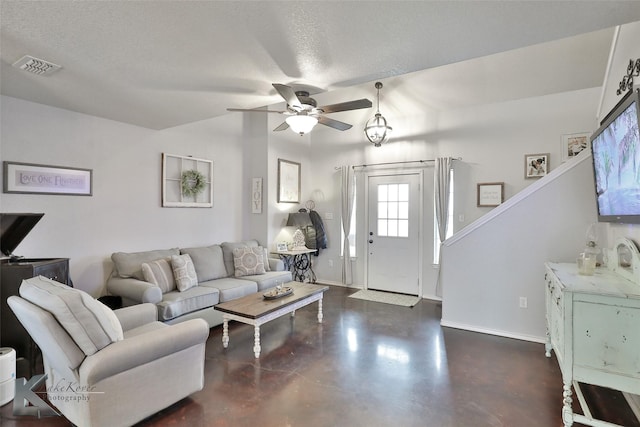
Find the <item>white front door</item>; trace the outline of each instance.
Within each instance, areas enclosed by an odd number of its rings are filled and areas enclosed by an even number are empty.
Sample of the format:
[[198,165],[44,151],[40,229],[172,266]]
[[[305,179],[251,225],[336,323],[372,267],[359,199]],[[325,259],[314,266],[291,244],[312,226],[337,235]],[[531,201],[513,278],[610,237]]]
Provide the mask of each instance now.
[[413,295],[419,295],[420,289],[420,208],[421,202],[420,191],[421,173],[377,176],[368,176],[368,205],[367,256],[367,288]]

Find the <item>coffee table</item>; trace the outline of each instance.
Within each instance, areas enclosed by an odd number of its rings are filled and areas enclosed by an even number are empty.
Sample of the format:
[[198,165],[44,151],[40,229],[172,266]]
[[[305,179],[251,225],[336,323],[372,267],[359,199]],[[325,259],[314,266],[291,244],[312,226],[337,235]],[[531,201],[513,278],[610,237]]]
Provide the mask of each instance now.
[[293,293],[277,299],[264,299],[263,294],[267,291],[263,291],[230,301],[219,304],[213,307],[219,311],[223,312],[223,332],[222,341],[224,349],[228,347],[229,342],[228,321],[235,320],[247,324],[254,325],[254,356],[258,359],[261,351],[260,340],[260,325],[289,313],[294,316],[296,310],[312,303],[318,300],[318,322],[322,323],[323,318],[322,307],[323,293],[329,289],[327,286],[296,282],[287,282],[282,287],[293,287]]

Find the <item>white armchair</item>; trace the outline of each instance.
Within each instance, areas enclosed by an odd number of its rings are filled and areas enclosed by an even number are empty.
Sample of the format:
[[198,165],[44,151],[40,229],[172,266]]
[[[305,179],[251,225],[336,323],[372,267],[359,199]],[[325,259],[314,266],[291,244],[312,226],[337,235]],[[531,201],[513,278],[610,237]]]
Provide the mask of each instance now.
[[[209,333],[208,324],[200,318],[169,326],[157,320],[156,306],[152,304],[143,304],[112,311],[82,291],[68,287],[43,277],[37,277],[23,281],[19,296],[8,297],[8,304],[42,351],[48,396],[52,404],[73,424],[81,426],[101,426],[132,425],[203,388],[205,344]],[[65,392],[76,390],[71,397],[58,392],[61,386],[68,386]]]

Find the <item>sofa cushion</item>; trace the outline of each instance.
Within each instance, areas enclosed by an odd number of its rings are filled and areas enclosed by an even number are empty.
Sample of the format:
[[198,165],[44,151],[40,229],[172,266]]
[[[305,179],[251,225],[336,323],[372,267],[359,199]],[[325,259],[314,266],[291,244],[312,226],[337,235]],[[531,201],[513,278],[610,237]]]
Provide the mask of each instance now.
[[265,274],[264,261],[264,248],[260,247],[242,247],[234,249],[234,259],[235,277],[240,277],[250,275]]
[[224,263],[222,249],[219,244],[206,247],[184,248],[180,250],[181,254],[189,254],[195,267],[196,274],[200,282],[202,282],[228,276]]
[[32,303],[51,313],[83,352],[88,356],[93,354],[110,344],[123,339],[123,330],[115,314],[112,310],[82,290],[72,288],[39,275],[38,277],[23,280],[19,290],[20,296]]
[[143,272],[144,280],[157,286],[160,288],[163,294],[176,289],[176,284],[170,258],[163,258],[158,260],[152,261],[147,263],[143,263],[141,267]]
[[256,282],[257,284],[258,291],[266,290],[274,287],[280,284],[284,284],[292,281],[292,275],[290,271],[269,271],[264,274],[256,275],[248,275],[241,278],[243,280],[250,280]]
[[123,278],[133,277],[139,280],[144,280],[144,278],[141,267],[142,263],[153,261],[158,259],[165,258],[175,255],[179,255],[179,251],[176,247],[171,249],[163,250],[156,250],[141,252],[126,253],[124,252],[117,252],[112,254],[111,258],[119,276]]
[[258,247],[259,245],[256,240],[249,240],[251,241],[239,242],[225,242],[221,245],[223,252],[223,256],[224,262],[228,278],[229,276],[233,277],[235,274],[234,259],[233,250],[237,248],[244,247]]
[[184,291],[198,285],[198,280],[193,262],[189,254],[182,255],[171,255],[171,263],[177,287],[179,291]]
[[256,282],[247,280],[232,278],[222,278],[211,281],[200,283],[199,287],[215,288],[219,290],[219,302],[224,302],[239,298],[257,292],[258,290]]
[[163,300],[157,304],[158,310],[158,319],[162,321],[167,321],[188,313],[206,308],[211,307],[219,302],[219,289],[210,287],[197,286],[183,291],[173,291],[163,295]]

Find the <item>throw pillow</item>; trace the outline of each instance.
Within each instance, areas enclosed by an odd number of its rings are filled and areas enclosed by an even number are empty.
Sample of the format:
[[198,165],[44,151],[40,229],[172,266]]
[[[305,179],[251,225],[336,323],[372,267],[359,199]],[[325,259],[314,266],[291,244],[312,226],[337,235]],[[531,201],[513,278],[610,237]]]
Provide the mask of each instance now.
[[176,284],[179,291],[184,291],[198,285],[198,281],[193,262],[189,254],[182,255],[171,255],[171,263]]
[[263,274],[265,273],[264,262],[264,248],[259,246],[260,247],[245,247],[237,248],[233,250],[234,257],[235,277],[240,277],[250,275]]
[[85,355],[90,356],[108,345],[123,339],[123,330],[115,314],[111,309],[85,292],[62,284],[42,276],[38,276],[27,280],[23,280],[19,290],[20,296],[30,302],[51,313],[74,341]]
[[142,270],[145,281],[151,283],[160,288],[163,294],[176,289],[176,285],[173,270],[170,262],[170,258],[164,258],[142,264]]

